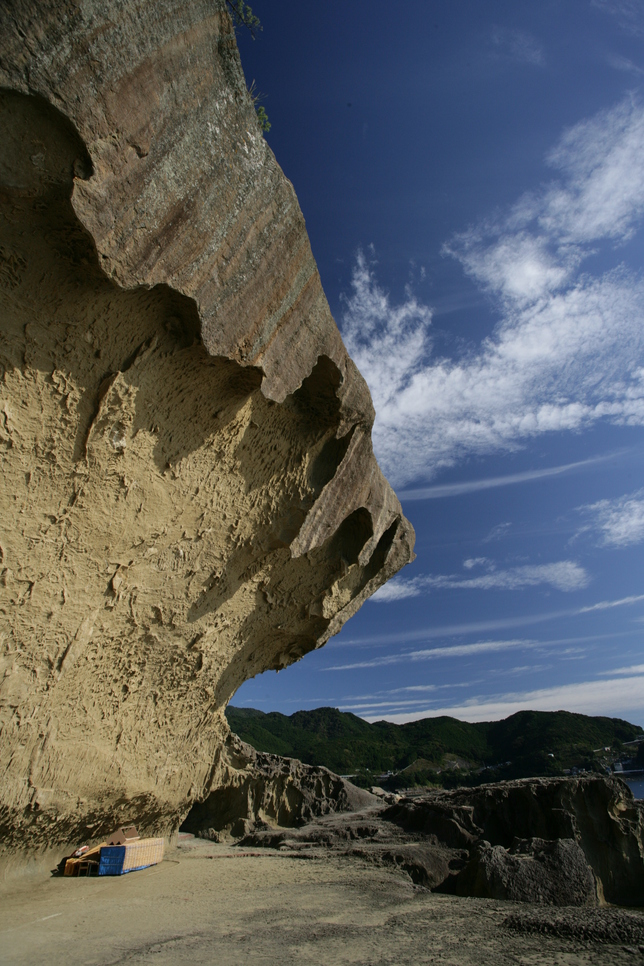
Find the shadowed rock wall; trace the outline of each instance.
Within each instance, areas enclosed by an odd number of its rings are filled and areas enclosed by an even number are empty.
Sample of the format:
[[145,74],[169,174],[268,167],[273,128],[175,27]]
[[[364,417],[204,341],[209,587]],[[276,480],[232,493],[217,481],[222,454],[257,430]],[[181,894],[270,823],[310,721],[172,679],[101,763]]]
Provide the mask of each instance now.
[[207,795],[224,773],[225,705],[242,681],[268,668],[284,667],[327,640],[383,582],[413,557],[413,532],[374,459],[370,439],[373,409],[366,385],[347,355],[324,297],[296,197],[262,137],[244,81],[230,20],[220,0],[41,1],[11,0],[0,8],[0,506],[0,834],[5,852],[98,838],[120,820],[136,820],[143,831],[173,831],[194,801]]
[[[525,900],[525,888],[531,879],[535,896],[543,885],[533,873],[540,866],[545,878],[549,878],[548,868],[575,871],[574,879],[582,897],[585,887],[577,859],[583,855],[596,880],[598,897],[612,903],[644,906],[644,803],[634,800],[630,789],[617,778],[591,775],[572,778],[544,778],[524,779],[449,791],[437,790],[416,801],[404,799],[384,812],[383,817],[411,833],[431,838],[456,848],[473,849],[471,866],[452,884],[457,894]],[[554,842],[577,843],[577,851],[569,845],[557,854]],[[552,894],[565,898],[565,888],[553,887]],[[569,887],[570,903],[576,901]]]
[[299,827],[321,816],[356,811],[378,805],[377,797],[321,766],[307,765],[298,760],[259,752],[232,734],[227,739],[225,750],[226,770],[222,773],[219,785],[204,801],[195,804],[181,827],[184,831],[219,842],[233,841],[255,833],[257,829],[290,828]]

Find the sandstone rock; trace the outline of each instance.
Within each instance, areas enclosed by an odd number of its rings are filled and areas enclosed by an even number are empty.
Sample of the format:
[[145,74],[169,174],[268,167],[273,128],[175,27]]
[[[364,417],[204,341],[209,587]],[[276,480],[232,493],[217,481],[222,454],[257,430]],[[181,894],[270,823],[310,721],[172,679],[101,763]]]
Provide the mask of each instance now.
[[572,839],[533,839],[517,839],[510,850],[483,841],[476,845],[469,863],[455,881],[454,892],[459,895],[524,902],[574,906],[595,905],[598,899],[595,877],[580,846]]
[[[484,841],[503,850],[479,853],[471,873],[464,873],[465,879],[475,881],[478,868],[484,880],[503,868],[503,876],[510,877],[510,869],[537,868],[511,852],[517,840],[575,840],[595,878],[598,897],[612,903],[627,905],[644,905],[644,803],[635,801],[629,788],[618,779],[598,776],[559,779],[535,778],[446,791],[434,791],[420,799],[405,799],[383,812],[383,819],[397,823],[405,831],[457,847],[471,849],[475,843]],[[530,861],[541,861],[544,870],[554,862],[541,847],[541,860],[535,854]],[[560,846],[570,863],[578,862],[568,846]],[[560,888],[553,881],[551,895],[559,894]],[[522,872],[516,882],[529,875]],[[585,885],[581,893],[589,894]],[[455,888],[470,888],[464,884]]]
[[421,797],[405,798],[391,805],[352,786],[330,772],[288,759],[254,753],[236,738],[229,739],[226,753],[230,762],[226,778],[205,803],[194,807],[184,828],[217,840],[234,838],[243,847],[267,847],[295,851],[323,849],[342,855],[356,855],[377,865],[393,865],[407,873],[415,884],[447,894],[558,906],[596,905],[606,901],[623,905],[644,905],[644,807],[633,799],[630,789],[619,780],[598,776],[564,779],[527,779],[448,791],[434,790]]
[[441,891],[441,887],[455,879],[466,863],[466,854],[443,846],[421,842],[395,844],[393,847],[383,847],[380,843],[374,846],[350,849],[349,854],[361,857],[379,866],[394,866],[407,874],[414,884],[432,890]]
[[373,457],[370,439],[373,409],[367,388],[346,352],[325,300],[295,194],[260,133],[223,0],[10,0],[0,6],[0,453],[2,479],[0,541],[0,721],[3,779],[0,789],[0,833],[5,853],[97,839],[123,821],[135,821],[143,835],[169,831],[226,776],[224,707],[242,681],[268,668],[279,669],[326,642],[380,585],[413,557],[413,532]]
[[258,828],[295,828],[306,824],[321,816],[333,813],[358,811],[376,803],[376,797],[320,766],[307,765],[297,760],[258,752],[232,734],[227,740],[225,749],[226,767],[222,771],[218,786],[203,801],[194,805],[182,826],[182,830],[216,841],[246,838]]
[[[329,851],[340,856],[358,857],[376,866],[394,866],[407,874],[415,884],[434,890],[452,880],[465,866],[469,857],[466,851],[453,849],[441,843],[416,838],[401,831],[395,824],[382,820],[383,807],[381,801],[366,793],[361,794],[367,798],[355,796],[360,790],[350,786],[350,807],[344,805],[342,791],[338,797],[338,806],[332,807],[324,795],[314,805],[315,817],[299,827],[286,828],[277,826],[274,822],[239,822],[235,825],[228,819],[225,838],[228,830],[239,846],[271,848],[284,851],[319,854],[319,850]],[[201,819],[201,807],[196,805],[184,827],[193,831],[192,818],[193,811]],[[205,836],[221,841],[220,833],[206,830]],[[330,788],[331,792],[340,786],[334,783]],[[332,776],[336,782],[343,781],[337,776]]]

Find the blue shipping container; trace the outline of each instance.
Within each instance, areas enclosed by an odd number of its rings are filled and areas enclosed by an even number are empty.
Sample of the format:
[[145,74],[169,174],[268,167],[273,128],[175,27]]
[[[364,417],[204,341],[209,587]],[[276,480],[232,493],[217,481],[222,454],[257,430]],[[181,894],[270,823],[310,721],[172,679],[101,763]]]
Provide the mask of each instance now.
[[130,868],[123,869],[126,852],[125,846],[106,846],[101,849],[98,875],[120,875],[150,867],[150,862]]
[[101,848],[98,875],[119,875],[123,873],[123,867],[125,856],[125,846],[105,846]]

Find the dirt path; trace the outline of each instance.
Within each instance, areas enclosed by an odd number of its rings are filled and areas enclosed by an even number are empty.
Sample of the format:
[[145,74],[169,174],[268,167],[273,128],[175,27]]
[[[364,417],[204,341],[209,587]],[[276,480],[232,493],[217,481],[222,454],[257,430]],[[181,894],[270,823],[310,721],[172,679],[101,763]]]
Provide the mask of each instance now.
[[361,964],[372,966],[418,966],[426,963],[489,966],[516,964],[523,966],[617,966],[644,963],[644,947],[583,943],[578,940],[512,932],[502,925],[508,915],[526,908],[506,903],[441,896],[414,887],[404,874],[368,865],[361,860],[319,855],[302,859],[281,852],[247,853],[197,840],[182,843],[156,868],[116,878],[71,879],[34,876],[5,885],[0,896],[0,962],[9,966],[146,964],[158,966],[232,966],[248,962],[256,966],[279,964]]

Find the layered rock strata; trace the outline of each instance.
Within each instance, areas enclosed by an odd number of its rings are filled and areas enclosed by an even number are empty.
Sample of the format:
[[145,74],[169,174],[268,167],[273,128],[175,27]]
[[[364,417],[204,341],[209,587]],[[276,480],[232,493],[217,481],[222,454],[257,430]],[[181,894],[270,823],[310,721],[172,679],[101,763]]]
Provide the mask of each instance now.
[[295,194],[263,139],[241,69],[232,26],[223,0],[11,0],[0,7],[0,406],[1,514],[0,533],[0,835],[5,853],[97,838],[124,819],[136,821],[142,833],[168,832],[226,776],[224,707],[242,681],[269,668],[280,669],[325,643],[380,585],[413,557],[413,532],[374,458],[369,437],[374,413],[366,385],[348,356],[325,299]]
[[[526,881],[533,879],[535,896],[541,890],[534,863],[561,869],[563,896],[590,896],[593,890],[584,885],[579,863],[583,854],[590,875],[595,878],[597,899],[624,905],[644,905],[644,803],[634,799],[630,789],[618,779],[598,776],[565,779],[547,778],[524,779],[450,791],[436,791],[417,800],[406,799],[390,807],[382,816],[408,832],[435,839],[456,848],[466,848],[471,854],[471,866],[451,886],[457,894],[472,894],[484,897],[521,899]],[[571,843],[561,849],[557,861],[552,843]],[[561,887],[552,885],[553,894]]]
[[406,872],[417,885],[454,895],[555,905],[581,906],[608,903],[629,906],[644,906],[644,803],[635,801],[629,788],[619,780],[599,776],[565,779],[528,779],[405,797],[394,803],[369,805],[355,815],[327,814],[299,828],[279,829],[279,822],[258,824],[240,839],[243,845],[298,849],[322,848],[365,858],[377,864],[394,865]]

